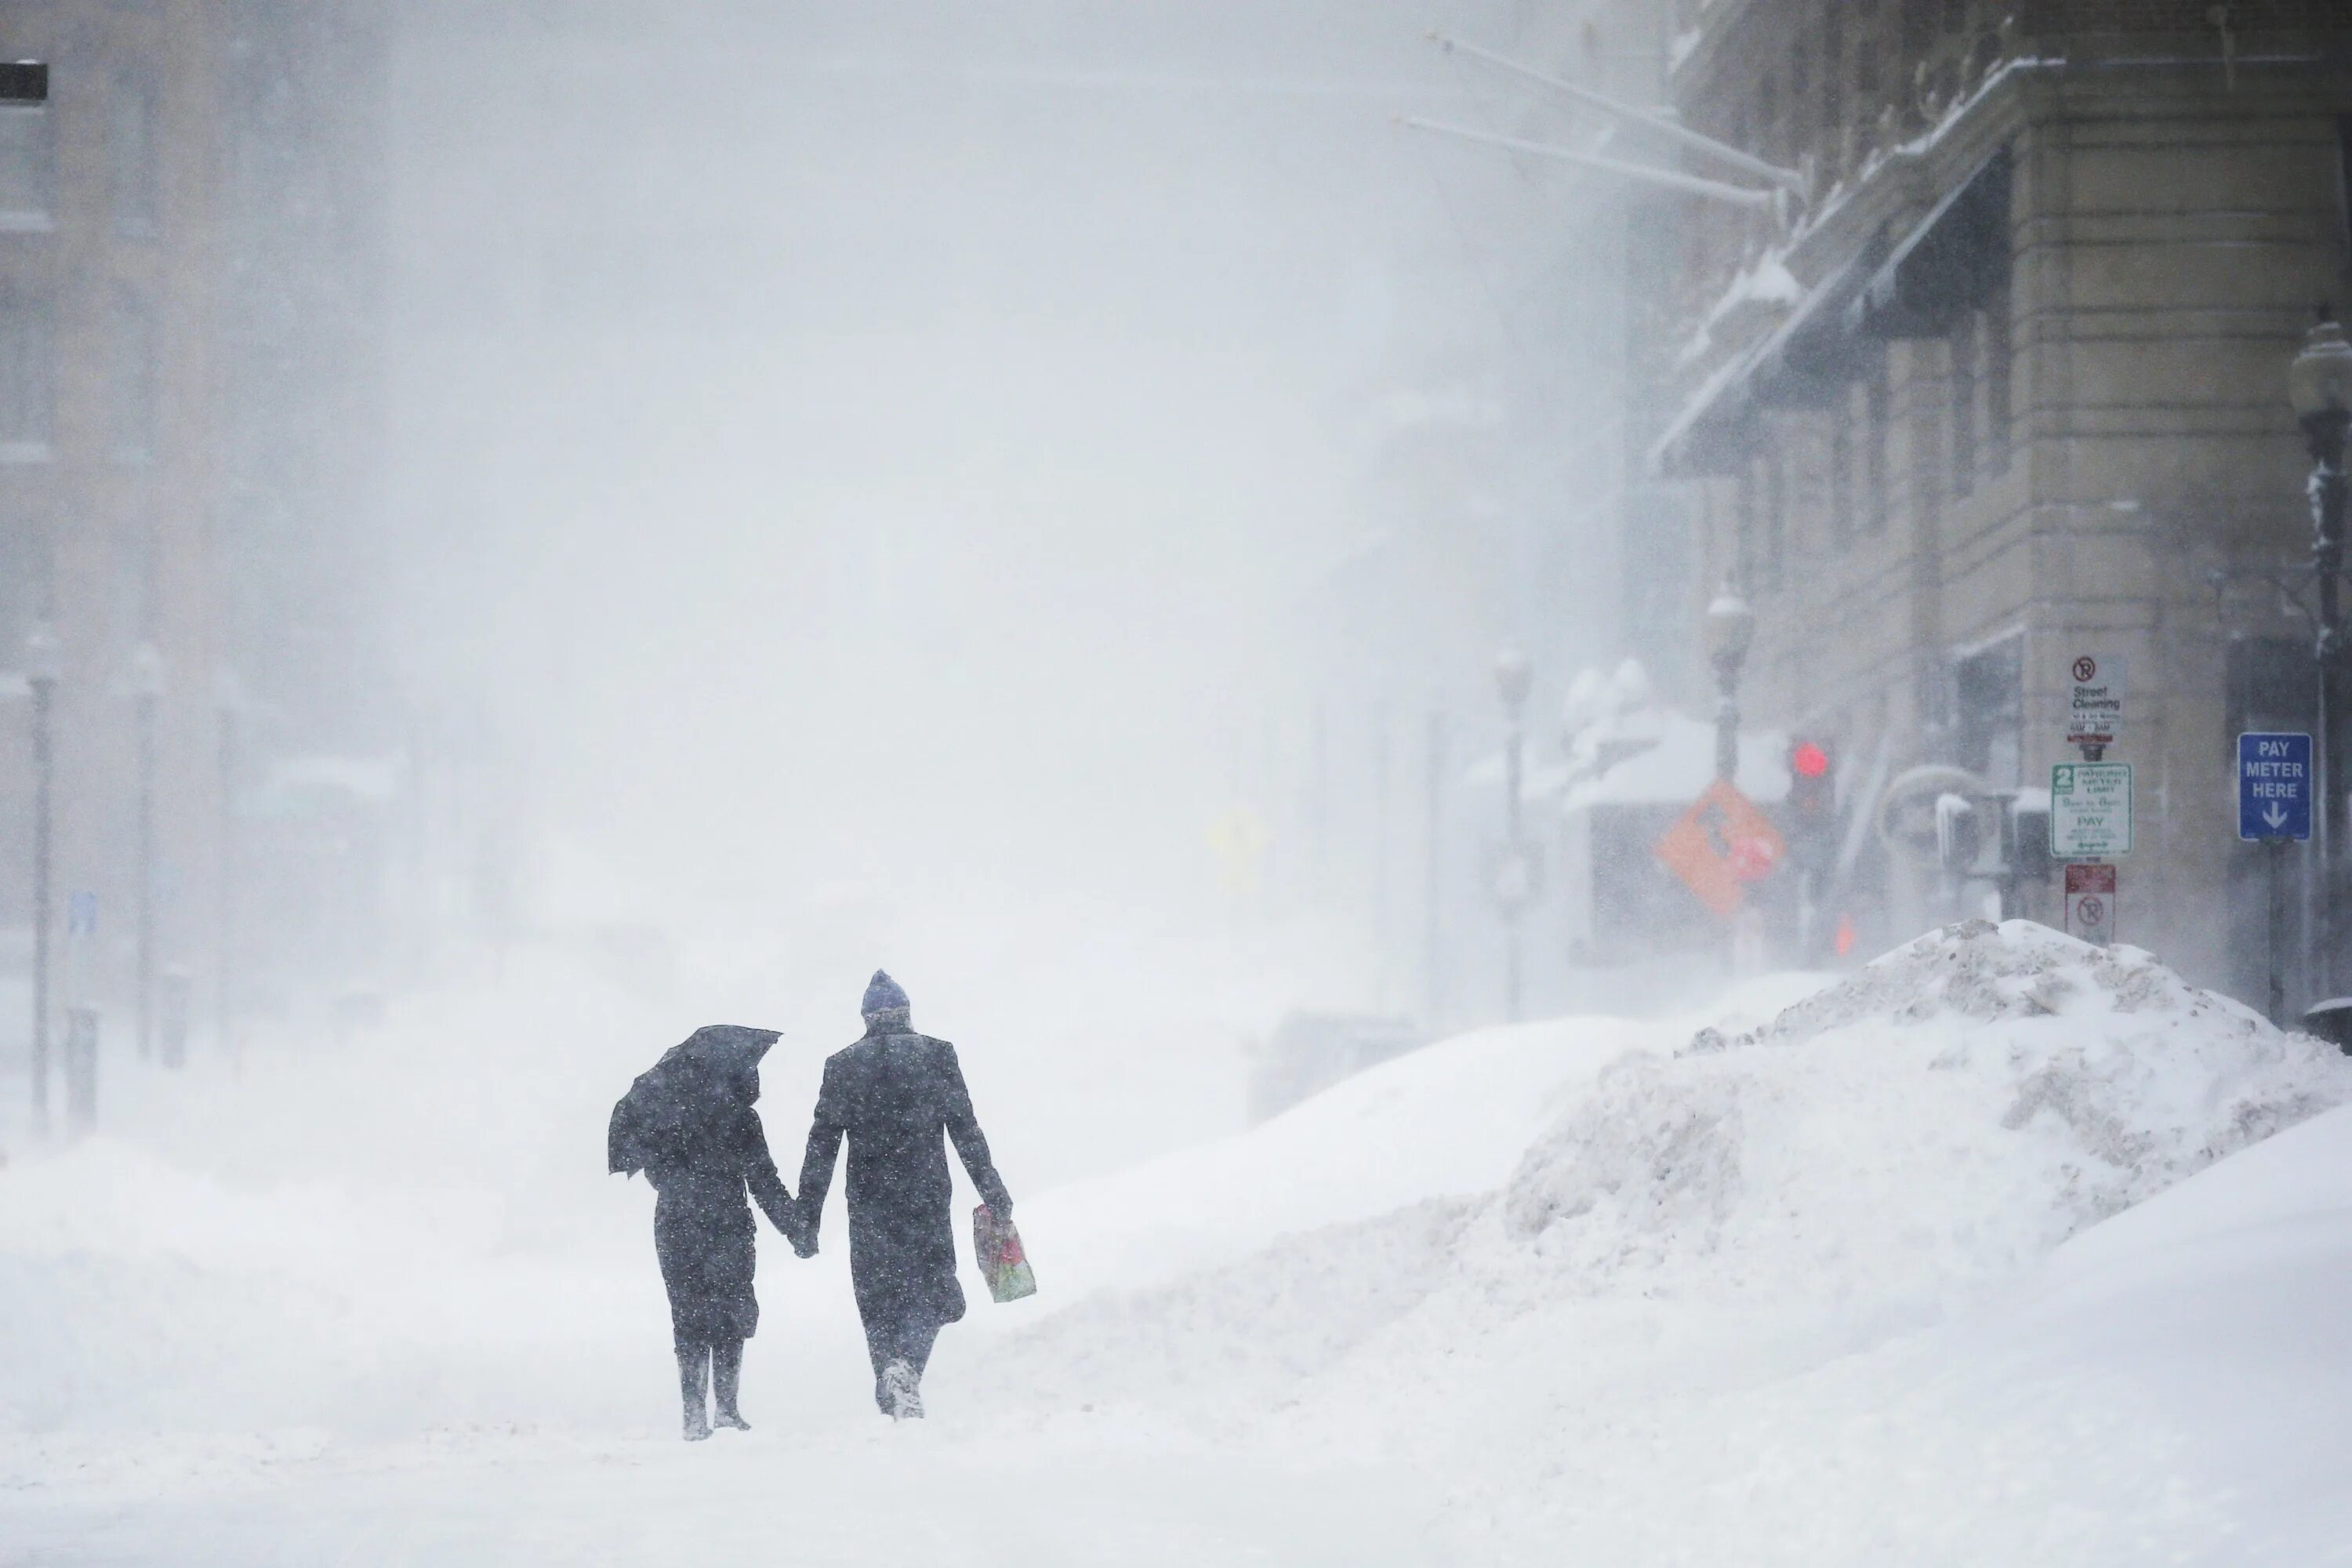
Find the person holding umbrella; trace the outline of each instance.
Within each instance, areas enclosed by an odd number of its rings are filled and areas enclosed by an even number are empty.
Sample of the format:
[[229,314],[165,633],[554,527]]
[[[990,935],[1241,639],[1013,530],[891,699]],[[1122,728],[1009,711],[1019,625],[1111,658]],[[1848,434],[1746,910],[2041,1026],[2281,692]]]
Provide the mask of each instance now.
[[908,997],[887,972],[877,971],[862,998],[865,1037],[827,1059],[806,1147],[799,1201],[800,1232],[793,1244],[803,1258],[814,1255],[824,1201],[843,1139],[849,1142],[846,1195],[853,1285],[876,1378],[876,1401],[884,1414],[898,1420],[922,1417],[920,1382],[938,1331],[965,1314],[950,1220],[951,1181],[942,1138],[951,1139],[994,1222],[1009,1227],[1013,1205],[979,1126],[953,1045],[912,1031]]
[[744,1342],[756,1332],[760,1309],[754,1293],[755,1227],[747,1194],[798,1249],[801,1215],[777,1173],[754,1104],[760,1093],[759,1064],[779,1037],[777,1031],[713,1025],[698,1030],[637,1079],[614,1110],[608,1132],[608,1168],[614,1173],[644,1172],[657,1194],[654,1226],[656,1256],[668,1297],[683,1404],[684,1436],[689,1442],[709,1437],[713,1424],[748,1431],[738,1403]]

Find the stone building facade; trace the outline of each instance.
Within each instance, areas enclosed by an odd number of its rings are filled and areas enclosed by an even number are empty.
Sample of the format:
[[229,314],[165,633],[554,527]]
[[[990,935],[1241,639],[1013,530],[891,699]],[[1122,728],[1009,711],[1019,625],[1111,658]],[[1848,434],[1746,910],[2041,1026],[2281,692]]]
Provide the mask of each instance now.
[[[2347,297],[2347,161],[2352,154],[2352,12],[2331,0],[2208,5],[2172,0],[2074,0],[2015,6],[1969,0],[1720,0],[1687,8],[1670,88],[1685,121],[1801,174],[1806,195],[1762,214],[1712,200],[1681,201],[1672,408],[1650,448],[1659,472],[1700,482],[1703,592],[1726,580],[1743,587],[1759,615],[1745,693],[1766,720],[1836,742],[1849,814],[1874,810],[1870,789],[1921,763],[1959,765],[1997,789],[2034,789],[2067,752],[2061,722],[2070,661],[2085,650],[2127,662],[2130,708],[2115,759],[2136,763],[2138,833],[2124,868],[2123,936],[2250,995],[2252,853],[2234,839],[2231,738],[2240,727],[2306,727],[2314,682],[2306,634],[2278,592],[2308,555],[2304,458],[2284,384],[2315,302]],[[1986,893],[1866,840],[1832,893],[1883,940],[1982,906]],[[2010,910],[2056,920],[2053,889],[2042,879],[2011,889]]]
[[[99,930],[69,984],[91,1000],[130,1006],[137,934],[137,804],[141,770],[134,650],[155,649],[164,676],[154,726],[158,965],[189,955],[197,892],[208,880],[218,802],[211,727],[218,576],[212,536],[218,429],[215,294],[221,110],[215,88],[226,47],[223,8],[201,0],[154,5],[21,4],[0,6],[0,48],[51,65],[47,107],[0,110],[0,668],[15,668],[32,625],[46,622],[63,644],[56,720],[57,889],[97,895]],[[9,868],[0,921],[29,944],[29,749],[21,700],[0,736],[0,851]],[[13,1016],[1,1026],[14,1038],[26,1025]]]
[[[0,110],[0,668],[14,693],[0,708],[0,998],[30,969],[33,777],[21,651],[36,625],[58,637],[54,872],[59,941],[71,894],[95,894],[98,932],[58,961],[58,1000],[87,999],[104,1009],[107,1050],[138,1037],[141,778],[152,777],[152,973],[184,973],[194,1034],[213,1020],[233,923],[256,928],[261,828],[248,828],[242,916],[226,880],[238,831],[231,798],[261,771],[232,743],[238,732],[280,751],[320,747],[323,725],[357,709],[364,563],[382,422],[369,396],[381,350],[375,341],[383,7],[286,0],[58,0],[0,4],[0,51],[50,65],[47,107]],[[23,1006],[0,1007],[0,1082],[7,1081],[30,1026]],[[142,769],[141,668],[155,681],[151,770]]]

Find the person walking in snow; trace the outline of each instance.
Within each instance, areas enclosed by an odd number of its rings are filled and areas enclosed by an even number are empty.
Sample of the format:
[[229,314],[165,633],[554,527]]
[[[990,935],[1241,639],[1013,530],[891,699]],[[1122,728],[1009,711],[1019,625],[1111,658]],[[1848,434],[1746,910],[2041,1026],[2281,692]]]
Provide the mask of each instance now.
[[942,1138],[951,1139],[983,1201],[999,1222],[1009,1222],[1013,1205],[978,1123],[953,1045],[912,1031],[908,997],[886,972],[877,971],[862,999],[866,1035],[826,1060],[801,1175],[799,1249],[804,1258],[816,1251],[823,1207],[843,1139],[849,1142],[846,1195],[853,1285],[875,1374],[877,1405],[894,1420],[921,1417],[920,1381],[939,1331],[965,1315],[950,1219],[951,1180]]
[[654,1225],[656,1251],[670,1306],[687,1440],[706,1439],[716,1425],[749,1431],[738,1403],[744,1342],[756,1332],[760,1310],[754,1291],[755,1227],[747,1194],[787,1237],[799,1245],[799,1211],[781,1181],[756,1110],[760,1063],[779,1037],[776,1031],[714,1025],[699,1029],[637,1079],[614,1110],[608,1133],[608,1169],[622,1173],[643,1170],[657,1194]]

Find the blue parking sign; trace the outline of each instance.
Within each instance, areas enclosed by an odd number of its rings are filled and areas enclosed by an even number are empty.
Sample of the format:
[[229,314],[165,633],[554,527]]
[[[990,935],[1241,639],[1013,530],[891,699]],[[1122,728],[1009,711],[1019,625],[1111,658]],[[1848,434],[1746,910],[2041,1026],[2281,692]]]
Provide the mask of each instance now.
[[2311,835],[2313,791],[2311,735],[2303,733],[2245,732],[2238,737],[2239,837],[2248,840],[2307,840]]

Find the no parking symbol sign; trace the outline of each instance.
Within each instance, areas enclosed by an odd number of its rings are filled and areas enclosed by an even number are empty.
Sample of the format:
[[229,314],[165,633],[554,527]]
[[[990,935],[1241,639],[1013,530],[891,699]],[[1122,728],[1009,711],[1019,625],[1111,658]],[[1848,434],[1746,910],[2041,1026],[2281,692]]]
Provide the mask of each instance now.
[[2116,908],[2117,868],[2110,864],[2071,864],[2066,866],[2064,878],[2066,930],[2070,934],[2094,945],[2105,947],[2114,942]]

